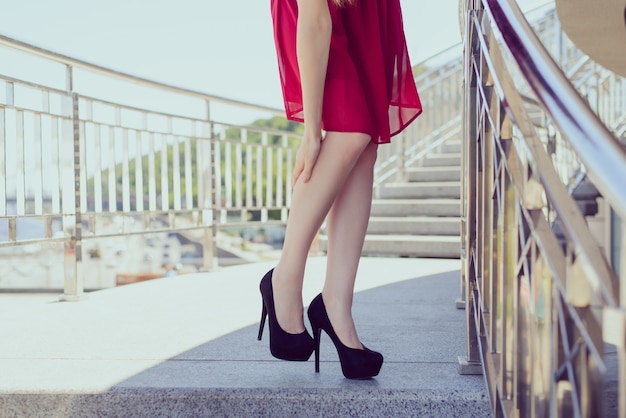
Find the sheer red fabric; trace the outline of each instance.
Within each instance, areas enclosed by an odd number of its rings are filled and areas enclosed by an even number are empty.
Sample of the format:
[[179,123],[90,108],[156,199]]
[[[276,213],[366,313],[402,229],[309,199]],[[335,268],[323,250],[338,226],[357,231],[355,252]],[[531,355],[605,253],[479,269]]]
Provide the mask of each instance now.
[[[376,143],[389,143],[391,137],[399,133],[423,111],[412,73],[406,43],[399,0],[357,0],[354,5],[338,8],[332,0],[328,0],[333,25],[324,95],[322,118],[322,128],[327,131],[368,133]],[[270,0],[279,70],[287,118],[294,121],[303,122],[302,92],[296,53],[297,0]]]

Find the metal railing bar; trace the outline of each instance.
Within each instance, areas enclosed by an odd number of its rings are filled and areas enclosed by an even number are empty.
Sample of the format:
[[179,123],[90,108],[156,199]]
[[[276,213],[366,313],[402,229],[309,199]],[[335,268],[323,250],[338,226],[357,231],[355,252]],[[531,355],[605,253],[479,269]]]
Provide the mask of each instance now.
[[[50,121],[50,140],[52,149],[51,154],[53,163],[52,166],[55,167],[51,170],[50,177],[51,181],[52,205],[51,210],[54,214],[60,212],[61,204],[60,195],[61,197],[61,177],[62,179],[61,170],[61,157],[62,153],[61,146],[61,141],[59,135],[60,124],[62,124],[61,118],[57,116],[51,116]],[[2,155],[0,157],[0,164],[3,160]],[[0,168],[0,173],[5,171]]]
[[67,97],[71,97],[68,91],[52,87],[45,86],[37,83],[24,80],[17,79],[12,77],[0,74],[0,80],[10,83],[19,85],[19,86],[31,88],[42,91],[46,91],[50,92]]
[[[407,155],[411,155],[411,158],[407,159],[405,166],[410,166],[415,162],[420,160],[433,150],[455,136],[460,134],[460,117],[456,117],[458,118],[453,119],[451,124],[444,126],[444,128],[434,136],[439,136],[439,138],[431,144],[431,146],[422,150],[416,154],[412,155],[412,153],[416,147],[416,146],[407,153]],[[459,125],[456,127],[453,125]]]
[[0,248],[9,248],[19,246],[23,246],[35,244],[61,243],[65,242],[69,239],[61,237],[43,237],[45,238],[30,239],[26,240],[4,241],[0,241]]
[[413,65],[415,66],[419,66],[424,64],[430,61],[455,49],[456,48],[460,48],[464,45],[463,44],[462,42],[458,42],[453,44],[426,58],[421,61]]
[[241,130],[246,130],[249,132],[254,132],[262,134],[266,133],[273,136],[278,136],[287,135],[290,137],[295,137],[300,138],[302,135],[296,132],[274,129],[270,128],[260,127],[249,125],[240,125],[223,122],[217,121],[213,121],[214,125],[221,127],[231,128]]
[[583,56],[566,71],[566,75],[568,79],[570,79],[582,69],[586,64],[590,62],[590,58],[587,55]]
[[[198,231],[199,228],[208,227],[199,221],[190,226],[180,226],[165,228],[147,228],[134,231],[124,231],[123,235],[141,235],[163,233],[181,231]],[[42,238],[26,239],[12,241],[0,241],[0,248],[13,247],[17,245],[23,245],[43,243],[62,243],[68,241],[67,237],[46,237]],[[274,220],[266,221],[254,221],[238,222],[228,221],[228,223],[216,223],[217,229],[225,229],[259,225],[285,225],[284,221]],[[96,233],[92,234],[84,234],[81,240],[86,241],[104,238],[120,237],[120,232],[106,233]],[[149,212],[149,214],[141,214],[147,216],[164,216],[177,215],[178,213],[188,215],[190,211],[186,210],[176,211],[171,210],[163,212]],[[286,206],[268,206],[267,210],[277,211],[288,208]],[[136,212],[125,213],[119,212],[115,215],[137,216]],[[9,217],[4,219],[23,219],[29,216],[20,216],[18,217]],[[229,212],[234,211],[242,211],[245,209],[229,208]],[[194,209],[192,212],[200,214],[204,209]],[[94,215],[113,215],[107,212]],[[61,215],[65,218],[73,215]],[[35,218],[42,219],[41,215]],[[94,216],[93,213],[86,217]]]
[[[178,115],[173,115],[169,113],[151,110],[133,106],[120,104],[96,98],[90,96],[78,95],[81,100],[108,105],[112,107],[151,115],[159,116],[167,118],[174,117],[175,119],[193,122],[206,122],[208,121],[200,118]],[[252,132],[263,133],[265,132],[271,135],[281,136],[286,134],[292,137],[301,137],[301,134],[294,132],[262,127],[258,127],[249,125],[243,125],[217,121],[217,120],[210,121],[216,126],[241,130],[245,129]],[[129,127],[122,124],[121,126],[126,128],[144,132],[162,133],[162,131]],[[115,124],[99,122],[99,124],[111,126],[119,126]],[[43,113],[29,109],[25,109],[37,113]],[[71,119],[71,117],[66,118]]]
[[66,120],[71,121],[72,119],[71,115],[65,115],[57,113],[43,111],[25,107],[20,106],[0,104],[0,109],[9,109],[22,112],[26,114],[31,114],[35,116],[45,115],[46,116],[57,117]]
[[[576,205],[557,175],[552,163],[546,153],[536,150],[543,150],[543,145],[535,133],[532,123],[523,111],[520,101],[514,96],[518,93],[512,81],[506,81],[508,73],[504,73],[502,81],[497,77],[493,77],[494,86],[497,90],[502,92],[502,97],[509,98],[503,104],[507,112],[522,132],[526,141],[522,143],[533,158],[529,162],[533,167],[533,172],[541,178],[544,189],[557,214],[563,228],[576,244],[578,255],[586,259],[590,266],[594,266],[589,272],[589,277],[597,284],[603,284],[600,288],[602,295],[609,305],[616,304],[617,286],[617,280],[612,269],[606,263],[588,229],[583,228],[586,224],[580,212],[572,209]],[[498,47],[494,44],[492,51],[493,59],[486,60],[493,75],[497,74],[494,59],[501,59]],[[477,33],[481,43],[488,44],[481,33]],[[507,91],[505,84],[509,85],[511,91]],[[563,202],[562,206],[558,202]]]
[[34,212],[38,215],[43,215],[43,189],[44,177],[43,163],[42,159],[44,154],[43,151],[42,124],[41,114],[34,117],[35,126],[31,140],[35,143],[31,143],[32,147],[32,155],[30,151],[33,162],[34,170],[40,174],[36,175],[33,175],[33,182],[32,182],[35,205]]
[[[5,110],[0,106],[0,173],[6,173],[6,150],[7,144],[5,130]],[[5,192],[0,194],[0,216],[6,215],[7,211],[7,201],[6,197],[7,185],[7,176],[3,175],[0,179],[0,186]]]
[[18,216],[22,216],[26,215],[25,206],[25,189],[26,185],[25,170],[25,164],[24,157],[25,159],[24,138],[25,140],[24,131],[24,111],[18,110],[16,113],[16,143],[15,147],[16,151],[15,159],[16,163],[16,180],[15,184],[16,192],[16,211]]
[[76,68],[80,68],[85,70],[138,84],[156,88],[163,90],[209,100],[220,103],[258,110],[266,111],[272,113],[283,115],[283,110],[267,106],[250,103],[222,97],[195,90],[180,87],[147,79],[119,71],[114,70],[54,52],[32,45],[17,40],[0,34],[0,45],[13,49],[18,50],[48,59]]
[[[250,221],[244,222],[230,221],[227,223],[221,223],[217,222],[215,226],[216,226],[218,230],[226,230],[231,228],[235,228],[256,226],[260,226],[264,227],[268,225],[279,226],[284,226],[284,221],[280,220],[261,220],[259,221]],[[286,208],[287,207],[268,207],[267,210],[274,210],[278,211]]]
[[[569,330],[565,322],[563,304],[562,298],[557,298],[557,308],[558,312],[557,319],[561,330],[562,348],[566,357],[564,365],[570,382],[576,381],[576,376],[572,366],[572,363],[568,336]],[[579,391],[577,387],[574,387],[571,392],[572,400],[572,406],[574,409],[574,418],[582,417],[580,409],[579,395]]]
[[[550,257],[543,257],[549,265],[561,294],[567,294],[566,286],[567,284],[566,263],[565,258],[555,237],[553,232],[544,215],[540,210],[526,210],[522,208],[522,212],[527,222],[533,225],[534,229],[534,234],[539,238],[534,241],[541,248],[541,252],[550,255]],[[598,362],[598,366],[605,368],[602,353],[602,347],[597,347],[582,321],[577,310],[570,306],[570,314],[575,320],[576,327],[580,333],[582,338],[590,349],[592,354]]]
[[[212,141],[218,144],[229,144],[235,146],[242,143],[235,139],[227,139],[217,138],[213,138],[198,138],[199,140],[208,141]],[[279,143],[278,145],[272,144],[249,143],[249,145],[256,147],[257,146],[270,150],[276,150],[283,149]],[[291,132],[286,132],[291,136],[295,138],[300,138],[297,136],[293,136]]]
[[[455,48],[459,48],[463,47],[463,42],[459,42],[453,44],[413,65],[415,66],[419,66],[424,64],[437,58],[442,55],[444,55],[449,52],[455,49]],[[546,1],[545,3],[534,7],[527,11],[526,14],[530,14],[536,12],[549,6],[550,1]],[[420,74],[416,79],[420,78],[423,74]],[[460,57],[462,59],[462,53]],[[447,63],[443,65],[448,65]]]
[[449,63],[443,65],[443,67],[439,66],[432,69],[415,77],[415,81],[418,85],[424,81],[422,80],[427,80],[430,82],[434,82],[438,80],[443,79],[453,74],[457,73],[460,67],[462,67],[462,53],[458,56],[460,57],[451,59]]
[[595,69],[591,68],[575,82],[574,87],[578,90],[579,90],[595,76],[597,72]]
[[532,89],[551,115],[554,122],[576,151],[587,168],[588,173],[598,189],[622,218],[626,218],[626,194],[624,186],[626,175],[626,153],[607,128],[591,110],[576,91],[539,40],[516,4],[510,0],[485,0],[486,9],[492,19],[498,27],[502,37]]

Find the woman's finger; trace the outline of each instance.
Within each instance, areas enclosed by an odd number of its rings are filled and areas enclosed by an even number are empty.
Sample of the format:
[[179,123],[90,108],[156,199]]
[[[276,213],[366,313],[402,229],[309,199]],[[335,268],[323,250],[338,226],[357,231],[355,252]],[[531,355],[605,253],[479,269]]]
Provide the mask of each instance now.
[[311,179],[313,166],[312,164],[308,164],[307,166],[306,164],[303,170],[302,173],[304,183],[307,183]]
[[294,167],[293,175],[292,176],[292,185],[293,187],[297,183],[298,179],[302,173],[304,168],[303,164],[298,161],[298,159],[296,159],[296,163]]

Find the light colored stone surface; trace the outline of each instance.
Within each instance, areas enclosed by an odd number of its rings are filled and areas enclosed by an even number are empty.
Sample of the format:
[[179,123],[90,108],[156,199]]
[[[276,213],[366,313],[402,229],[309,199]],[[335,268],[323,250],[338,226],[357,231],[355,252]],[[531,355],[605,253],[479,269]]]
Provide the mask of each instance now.
[[444,236],[424,236],[402,235],[367,235],[363,250],[363,254],[395,254],[399,256],[406,256],[410,257],[414,254],[419,254],[423,257],[452,258],[458,258],[460,255],[460,248],[461,246],[460,237]]
[[[57,303],[46,298],[17,303],[14,295],[0,295],[0,305],[13,298],[10,309],[0,308],[0,408],[2,417],[41,416],[51,417],[98,416],[448,416],[488,416],[488,404],[482,376],[461,376],[456,373],[456,358],[464,353],[464,312],[456,310],[454,302],[458,296],[459,260],[364,258],[361,265],[354,304],[354,316],[363,343],[385,355],[385,363],[379,377],[366,381],[350,381],[342,377],[337,355],[326,334],[322,338],[320,374],[315,374],[313,360],[298,363],[278,361],[269,355],[267,331],[262,342],[256,340],[261,303],[258,288],[259,279],[273,264],[267,263],[229,267],[216,272],[162,279],[94,293],[85,301],[77,303]],[[305,301],[311,300],[321,289],[326,259],[314,257],[308,264],[305,285]]]
[[[263,274],[275,264],[271,262],[230,267],[211,273],[201,273],[156,280],[90,293],[87,300],[77,303],[51,301],[44,298],[40,304],[25,300],[22,310],[14,301],[11,305],[3,303],[3,299],[13,299],[20,296],[8,294],[0,295],[0,306],[9,308],[0,309],[0,376],[0,392],[13,391],[28,391],[33,387],[42,390],[41,382],[49,380],[49,390],[106,390],[126,378],[164,360],[174,357],[239,329],[258,323],[261,309],[258,283]],[[424,261],[400,259],[385,263],[382,259],[364,259],[357,284],[357,292],[414,277],[418,265],[423,274],[433,274],[449,269],[458,262],[435,260]],[[304,291],[305,300],[311,300],[321,289],[325,266],[325,258],[312,258],[308,265]],[[87,366],[91,372],[77,380]],[[46,375],[46,370],[50,370],[50,379]]]
[[413,200],[397,199],[391,199],[389,200],[374,200],[372,206],[372,216],[395,216],[399,217],[408,216],[429,216],[452,217],[456,217],[460,216],[461,210],[461,201],[458,199],[417,199]]
[[380,197],[388,199],[417,199],[434,198],[459,199],[461,182],[447,181],[445,182],[427,182],[405,183],[392,183],[384,185],[381,190]]

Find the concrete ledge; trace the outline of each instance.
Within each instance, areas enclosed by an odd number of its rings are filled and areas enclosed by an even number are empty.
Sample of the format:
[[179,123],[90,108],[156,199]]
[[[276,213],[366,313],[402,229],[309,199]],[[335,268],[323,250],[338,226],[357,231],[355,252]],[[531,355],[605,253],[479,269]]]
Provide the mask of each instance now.
[[461,201],[458,199],[414,199],[405,200],[399,199],[392,199],[388,200],[374,200],[372,203],[372,216],[420,216],[459,217],[461,213]]
[[473,398],[474,394],[461,391],[438,390],[410,391],[370,389],[363,387],[355,390],[313,389],[304,390],[290,389],[271,390],[267,389],[225,389],[208,391],[197,389],[116,389],[107,394],[89,395],[21,395],[18,403],[14,397],[8,405],[3,405],[7,397],[0,395],[0,402],[4,417],[57,417],[170,417],[174,416],[197,417],[207,416],[214,417],[384,417],[394,416],[413,417],[466,417],[469,410],[473,417],[490,417],[487,399],[483,397]]

